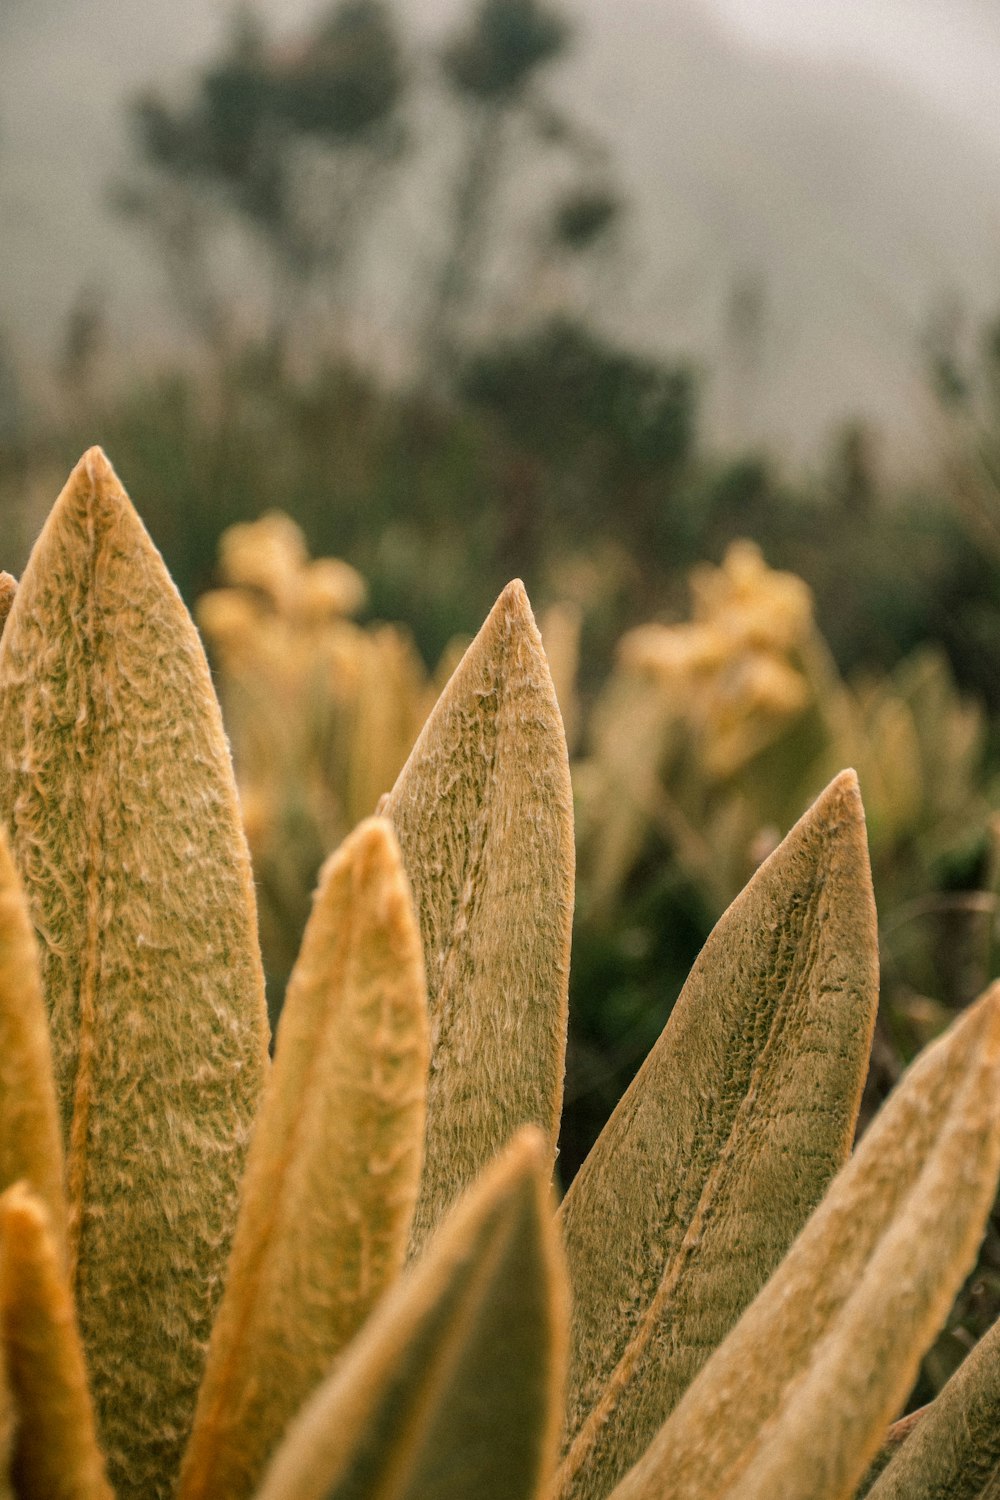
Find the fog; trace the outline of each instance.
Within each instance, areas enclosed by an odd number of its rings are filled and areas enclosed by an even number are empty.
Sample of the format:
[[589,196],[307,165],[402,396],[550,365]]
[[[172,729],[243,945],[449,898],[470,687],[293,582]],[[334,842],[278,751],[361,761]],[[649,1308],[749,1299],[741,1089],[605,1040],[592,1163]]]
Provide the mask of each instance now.
[[[995,81],[1000,72],[1000,12],[986,0],[852,0],[614,0],[567,0],[563,8],[578,21],[578,39],[556,86],[610,143],[633,203],[626,273],[608,286],[599,311],[605,324],[630,342],[696,356],[707,373],[709,421],[721,439],[770,441],[805,457],[844,416],[865,413],[883,424],[897,457],[909,453],[924,423],[921,335],[934,311],[948,301],[974,326],[1000,304],[1000,124]],[[107,302],[121,361],[148,361],[175,336],[169,305],[149,250],[107,209],[107,185],[130,161],[123,102],[142,85],[179,85],[218,42],[230,7],[210,0],[177,0],[168,8],[141,0],[0,0],[0,321],[21,354],[42,361],[56,344],[69,305],[82,286],[99,287]],[[752,349],[734,347],[728,310],[737,285],[752,285],[760,303],[760,327]],[[399,7],[411,27],[430,39],[462,7],[456,0],[410,0]],[[276,24],[291,26],[314,10],[307,0],[273,0],[266,8]],[[404,302],[381,293],[371,304],[390,345]],[[388,236],[420,243],[420,224],[388,226]]]

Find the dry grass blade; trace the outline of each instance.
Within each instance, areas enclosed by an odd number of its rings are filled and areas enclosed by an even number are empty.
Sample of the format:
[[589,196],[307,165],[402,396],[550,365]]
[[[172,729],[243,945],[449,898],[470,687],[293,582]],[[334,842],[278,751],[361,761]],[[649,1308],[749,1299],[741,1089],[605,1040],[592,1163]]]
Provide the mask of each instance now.
[[421,1260],[384,1301],[337,1371],[317,1393],[290,1432],[260,1491],[259,1500],[471,1500],[536,1500],[550,1474],[558,1440],[565,1350],[565,1279],[550,1202],[547,1144],[536,1130],[524,1130],[455,1209]]
[[995,987],[911,1067],[771,1280],[704,1368],[642,1458],[614,1492],[614,1500],[703,1500],[706,1495],[731,1500],[846,1500],[858,1484],[915,1377],[921,1356],[943,1320],[962,1278],[973,1263],[1000,1168],[1000,1118],[995,1103],[1000,1082],[1000,987]]
[[6,835],[0,826],[0,1190],[25,1179],[45,1204],[60,1253],[65,1253],[65,1212],[63,1190],[62,1145],[53,1077],[48,1023],[41,988],[38,954],[24,893],[12,860]]
[[[249,1131],[266,1067],[267,1031],[250,870],[220,716],[200,642],[166,569],[102,453],[92,449],[73,472],[31,555],[0,643],[0,816],[7,821],[39,940],[58,1097],[66,1142],[69,1258],[101,1430],[119,1500],[166,1496],[173,1489],[229,1246]],[[137,1267],[141,1266],[143,1295],[135,1296]]]
[[20,1500],[112,1500],[97,1442],[81,1344],[58,1252],[41,1202],[21,1183],[0,1196],[0,1321],[4,1357],[15,1411],[15,1436],[12,1467],[15,1492]]
[[0,634],[1,634],[13,603],[17,587],[16,581],[12,575],[6,572],[0,572]]
[[848,1155],[867,1065],[878,992],[876,921],[860,796],[854,774],[847,771],[828,788],[716,925],[657,1044],[578,1175],[561,1210],[573,1298],[568,1432],[555,1494],[575,1500],[601,1500],[639,1457],[695,1375],[769,1277]]
[[868,1493],[870,1500],[983,1500],[1000,1495],[1000,1323],[996,1323],[981,1340],[914,1425]]
[[361,825],[326,864],[280,1022],[275,1063],[253,1140],[226,1290],[213,1334],[190,1447],[181,1473],[180,1500],[236,1500],[251,1493],[284,1428],[403,1266],[422,1162],[428,1046],[425,990],[419,935],[396,841],[387,822],[375,819]]
[[415,1219],[412,1249],[418,1249],[450,1203],[522,1124],[535,1124],[544,1131],[554,1161],[564,1071],[569,950],[573,896],[572,798],[563,729],[541,643],[523,587],[515,581],[505,590],[441,696],[383,808],[395,827],[415,894],[425,956],[431,1025],[431,1061],[425,1170]]

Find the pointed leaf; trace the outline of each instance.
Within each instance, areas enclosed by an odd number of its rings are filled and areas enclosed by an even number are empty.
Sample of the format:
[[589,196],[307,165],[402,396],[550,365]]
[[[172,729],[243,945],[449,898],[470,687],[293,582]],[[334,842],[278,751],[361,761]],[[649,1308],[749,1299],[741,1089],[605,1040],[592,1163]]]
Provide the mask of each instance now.
[[373,818],[359,827],[326,865],[287,995],[278,1033],[275,1063],[253,1139],[227,1286],[213,1335],[180,1490],[182,1500],[250,1495],[287,1424],[403,1266],[422,1161],[428,1045],[425,989],[419,935],[396,841],[387,822]]
[[516,581],[506,588],[442,694],[382,810],[394,825],[415,895],[424,949],[431,1023],[431,1064],[425,1168],[411,1246],[416,1251],[451,1202],[523,1123],[543,1129],[554,1161],[565,1059],[567,988],[573,893],[572,803],[565,739],[544,654],[523,586]]
[[958,1368],[932,1403],[924,1409],[869,1492],[870,1500],[983,1500],[1000,1495],[1000,1323],[995,1323]]
[[6,820],[38,934],[66,1150],[70,1264],[102,1433],[119,1499],[166,1496],[173,1488],[228,1251],[248,1134],[266,1067],[267,1030],[249,864],[220,717],[201,644],[164,566],[102,453],[93,449],[79,462],[33,550],[0,643],[0,817]]
[[565,1281],[548,1188],[548,1147],[537,1130],[524,1130],[454,1210],[422,1259],[385,1299],[340,1366],[315,1395],[289,1433],[261,1488],[259,1500],[478,1500],[536,1500],[550,1474],[557,1446],[564,1369]]
[[639,1462],[614,1491],[614,1500],[701,1500],[845,1500],[852,1495],[916,1376],[920,1359],[940,1326],[963,1277],[972,1264],[992,1200],[1000,1161],[1000,986],[996,986],[914,1064],[872,1125],[774,1276],[701,1372]]
[[0,1190],[24,1179],[43,1201],[61,1254],[65,1247],[62,1142],[55,1093],[48,1023],[42,996],[38,954],[25,896],[11,856],[7,836],[0,825]]
[[861,800],[853,771],[834,781],[717,923],[693,969],[663,1033],[572,1185],[561,1211],[573,1299],[568,1428],[556,1494],[574,1500],[601,1500],[638,1458],[699,1369],[770,1275],[848,1155],[866,1071],[878,994],[877,934]]
[[17,1494],[27,1500],[112,1500],[97,1442],[82,1349],[71,1299],[60,1264],[60,1256],[41,1203],[24,1184],[17,1184],[0,1196],[0,1327],[16,1422],[12,1470]]

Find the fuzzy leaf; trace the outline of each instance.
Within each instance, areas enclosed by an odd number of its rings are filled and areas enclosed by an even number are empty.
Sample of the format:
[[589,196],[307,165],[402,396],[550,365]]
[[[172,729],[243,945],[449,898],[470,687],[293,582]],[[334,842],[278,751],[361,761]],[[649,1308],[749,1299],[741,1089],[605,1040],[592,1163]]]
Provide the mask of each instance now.
[[6,572],[0,572],[0,633],[1,635],[16,593],[17,584],[12,575]]
[[661,1037],[573,1183],[561,1211],[573,1299],[567,1446],[555,1493],[566,1500],[602,1500],[641,1454],[714,1348],[718,1346],[777,1265],[848,1155],[867,1065],[878,994],[877,933],[861,801],[854,772],[844,772],[818,799],[719,921],[692,970]]
[[15,1411],[15,1435],[12,1470],[16,1495],[28,1500],[112,1500],[97,1442],[80,1338],[58,1250],[41,1203],[24,1184],[17,1184],[0,1196],[0,1320],[4,1357]]
[[870,1500],[985,1500],[1000,1495],[1000,1323],[996,1323],[974,1348],[900,1444],[869,1493]]
[[396,841],[387,822],[373,818],[359,827],[325,866],[279,1025],[276,1058],[253,1141],[227,1285],[213,1336],[180,1490],[182,1500],[249,1496],[287,1424],[403,1266],[422,1161],[428,1044],[425,988],[418,930]]
[[200,641],[161,560],[102,453],[92,449],[74,470],[31,555],[0,643],[0,817],[6,820],[38,937],[67,1159],[69,1260],[101,1430],[118,1499],[164,1497],[173,1489],[227,1257],[249,1131],[266,1068],[267,1029],[249,864],[221,720]]
[[0,826],[0,1190],[25,1179],[43,1201],[61,1254],[65,1253],[65,1221],[62,1144],[53,1076],[48,1023],[41,988],[38,954],[24,892],[12,860],[6,835]]
[[558,1441],[565,1347],[565,1279],[548,1190],[549,1148],[539,1131],[524,1129],[452,1212],[423,1257],[382,1303],[339,1367],[315,1395],[289,1433],[260,1491],[259,1500],[483,1500],[536,1500],[551,1471]]
[[974,1261],[1000,1168],[1000,989],[998,985],[920,1057],[891,1097],[770,1281],[699,1374],[646,1452],[614,1492],[614,1500],[740,1500],[844,1500],[852,1495],[916,1376],[920,1358],[940,1326],[963,1277]]
[[523,587],[516,581],[506,588],[443,692],[382,810],[394,825],[415,895],[425,955],[431,1027],[431,1062],[425,1168],[411,1246],[415,1252],[450,1204],[523,1123],[543,1129],[554,1162],[565,1061],[567,992],[573,893],[572,797],[563,729],[541,643]]

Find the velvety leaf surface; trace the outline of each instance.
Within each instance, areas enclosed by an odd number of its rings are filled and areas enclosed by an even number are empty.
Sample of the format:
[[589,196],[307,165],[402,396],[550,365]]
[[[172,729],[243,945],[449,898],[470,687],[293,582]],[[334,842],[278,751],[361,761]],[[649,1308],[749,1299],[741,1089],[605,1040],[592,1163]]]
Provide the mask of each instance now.
[[17,584],[12,575],[6,572],[0,572],[0,633],[1,635],[16,592]]
[[573,1298],[567,1446],[555,1493],[567,1500],[601,1500],[639,1457],[713,1349],[718,1346],[770,1275],[848,1155],[867,1065],[878,994],[877,934],[863,814],[856,778],[848,771],[831,784],[721,918],[700,955],[661,1036],[568,1192],[561,1213]]
[[58,1251],[40,1201],[21,1183],[0,1196],[0,1333],[15,1417],[12,1474],[18,1500],[112,1500],[95,1434],[93,1414],[79,1334]]
[[614,1492],[614,1500],[790,1500],[845,1500],[853,1494],[915,1378],[920,1361],[976,1255],[1000,1166],[1000,987],[995,987],[912,1065],[770,1281],[703,1369],[643,1456]]
[[395,827],[415,896],[424,949],[431,1023],[431,1057],[425,1170],[414,1225],[412,1249],[418,1249],[447,1207],[522,1124],[533,1123],[544,1131],[554,1161],[565,1063],[567,989],[573,897],[572,797],[563,729],[541,643],[523,588],[517,581],[506,588],[443,692],[383,808]]
[[62,1142],[55,1093],[48,1023],[42,995],[38,954],[24,892],[12,860],[6,835],[0,826],[0,1190],[24,1179],[44,1202],[60,1253],[65,1251],[65,1217]]
[[285,1427],[403,1266],[422,1163],[428,1047],[425,987],[419,933],[395,837],[386,821],[373,818],[359,827],[325,866],[279,1024],[275,1062],[252,1143],[227,1286],[213,1336],[180,1490],[182,1500],[232,1500],[251,1494]]
[[0,642],[0,818],[6,821],[39,941],[58,1098],[66,1146],[70,1267],[102,1434],[119,1500],[170,1495],[188,1429],[233,1228],[246,1146],[266,1066],[267,1029],[250,870],[221,721],[200,641],[158,555],[102,453],[92,449],[74,470],[31,555]]
[[982,1338],[929,1407],[924,1410],[869,1493],[871,1500],[983,1500],[1000,1495],[1000,1322]]
[[537,1500],[552,1469],[560,1424],[565,1352],[565,1282],[548,1185],[548,1146],[536,1130],[524,1130],[455,1208],[421,1259],[386,1298],[338,1368],[294,1424],[261,1489],[262,1500]]

